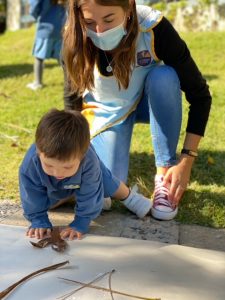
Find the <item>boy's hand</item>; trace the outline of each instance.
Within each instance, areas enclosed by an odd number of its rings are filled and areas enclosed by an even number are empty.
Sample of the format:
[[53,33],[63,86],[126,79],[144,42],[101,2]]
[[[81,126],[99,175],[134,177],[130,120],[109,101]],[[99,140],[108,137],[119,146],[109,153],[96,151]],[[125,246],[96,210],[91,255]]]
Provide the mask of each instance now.
[[68,240],[74,240],[76,238],[81,239],[83,235],[83,234],[70,227],[67,227],[61,231],[60,235],[62,239],[64,239],[68,238]]
[[29,228],[26,234],[28,237],[33,238],[41,239],[45,237],[50,237],[51,235],[51,228]]

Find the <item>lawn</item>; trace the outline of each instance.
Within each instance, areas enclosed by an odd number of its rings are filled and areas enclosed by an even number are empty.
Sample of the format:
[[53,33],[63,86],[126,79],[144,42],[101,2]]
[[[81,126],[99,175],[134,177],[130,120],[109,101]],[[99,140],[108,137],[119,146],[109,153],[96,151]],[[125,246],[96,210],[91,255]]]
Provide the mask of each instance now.
[[[52,107],[63,108],[63,78],[62,71],[55,60],[47,61],[44,76],[45,87],[41,91],[34,92],[27,89],[25,85],[33,80],[33,60],[31,52],[34,35],[34,27],[14,32],[8,32],[0,37],[0,165],[1,169],[0,186],[0,200],[7,199],[13,201],[19,201],[18,184],[18,168],[26,150],[33,141],[35,128],[42,114]],[[191,181],[189,187],[182,200],[177,218],[179,222],[184,223],[205,225],[215,227],[225,227],[225,103],[225,90],[224,86],[225,78],[225,61],[222,53],[225,48],[224,32],[219,33],[187,33],[182,35],[191,50],[193,56],[204,76],[207,80],[213,97],[213,103],[210,117],[205,136],[201,143],[199,150],[199,156],[193,168]],[[152,146],[149,137],[149,129],[147,125],[136,125],[132,142],[129,181],[131,185],[138,182],[140,188],[146,196],[151,196],[153,189],[153,181],[155,170]],[[180,152],[185,132],[188,105],[184,99],[183,123],[178,152]],[[122,208],[114,205],[114,210]]]

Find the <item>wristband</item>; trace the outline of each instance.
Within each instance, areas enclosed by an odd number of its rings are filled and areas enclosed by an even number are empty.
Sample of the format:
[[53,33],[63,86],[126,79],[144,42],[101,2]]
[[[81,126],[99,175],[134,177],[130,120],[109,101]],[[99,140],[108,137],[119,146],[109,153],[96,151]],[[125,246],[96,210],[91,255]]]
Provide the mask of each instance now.
[[198,157],[198,153],[195,151],[190,150],[188,149],[184,149],[184,147],[181,151],[182,154],[184,154],[188,155],[192,157],[196,157],[194,158]]

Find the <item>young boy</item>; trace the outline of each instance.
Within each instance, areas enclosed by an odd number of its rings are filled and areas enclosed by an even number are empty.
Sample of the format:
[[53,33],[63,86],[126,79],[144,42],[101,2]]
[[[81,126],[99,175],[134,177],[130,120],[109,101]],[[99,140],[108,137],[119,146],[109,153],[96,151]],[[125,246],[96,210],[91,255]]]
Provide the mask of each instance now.
[[28,237],[42,238],[46,235],[50,235],[51,231],[52,225],[48,217],[48,210],[53,206],[55,206],[60,199],[64,199],[74,195],[76,199],[75,219],[66,228],[61,231],[61,237],[71,240],[75,238],[81,238],[83,234],[87,232],[91,221],[99,215],[103,207],[104,197],[111,197],[121,200],[127,208],[141,218],[145,216],[150,210],[151,206],[151,201],[140,194],[132,191],[122,182],[111,174],[111,173],[103,164],[98,157],[90,143],[89,125],[85,118],[80,112],[74,111],[61,111],[54,109],[43,116],[39,123],[36,132],[36,143],[32,145],[26,154],[19,171],[21,200],[25,218],[30,221],[31,225],[27,232]]

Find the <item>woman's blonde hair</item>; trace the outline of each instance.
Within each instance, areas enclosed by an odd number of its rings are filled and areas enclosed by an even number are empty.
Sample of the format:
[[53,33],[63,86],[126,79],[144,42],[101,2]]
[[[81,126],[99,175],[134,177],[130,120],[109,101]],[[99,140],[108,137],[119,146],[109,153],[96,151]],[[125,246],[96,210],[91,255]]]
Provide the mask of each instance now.
[[[72,91],[81,96],[85,89],[90,90],[94,87],[94,77],[93,72],[95,63],[98,62],[98,50],[91,41],[90,39],[87,39],[86,30],[86,26],[84,22],[81,9],[81,5],[89,0],[68,0],[68,17],[63,37],[63,58],[67,75]],[[135,1],[131,0],[94,0],[97,4],[105,6],[120,6],[128,14],[127,25],[127,35],[123,37],[118,47],[111,52],[113,59],[112,65],[113,67],[113,73],[117,80],[119,87],[128,88],[132,67],[135,63],[135,49],[138,32],[138,24]]]

